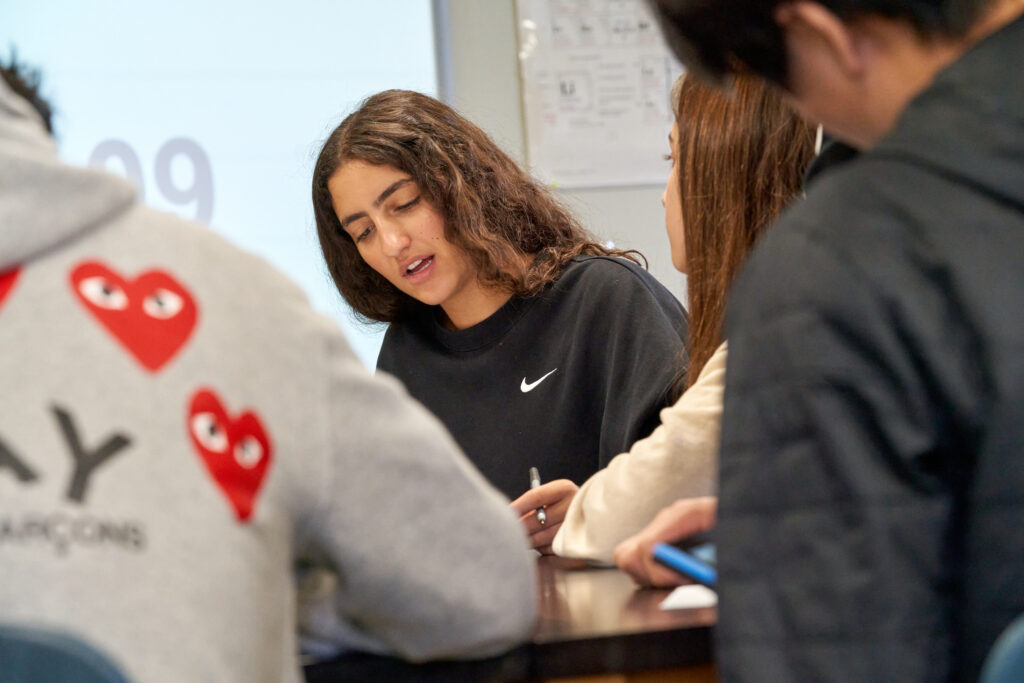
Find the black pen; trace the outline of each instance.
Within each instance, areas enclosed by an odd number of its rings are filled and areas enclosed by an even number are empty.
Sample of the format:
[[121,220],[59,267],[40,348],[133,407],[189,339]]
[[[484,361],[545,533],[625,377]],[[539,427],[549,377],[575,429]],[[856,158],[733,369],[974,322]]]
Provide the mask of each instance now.
[[[535,489],[541,485],[540,476],[537,467],[531,467],[529,471],[530,483],[530,488]],[[546,513],[543,507],[538,507],[536,510],[537,520],[542,525],[546,524]]]

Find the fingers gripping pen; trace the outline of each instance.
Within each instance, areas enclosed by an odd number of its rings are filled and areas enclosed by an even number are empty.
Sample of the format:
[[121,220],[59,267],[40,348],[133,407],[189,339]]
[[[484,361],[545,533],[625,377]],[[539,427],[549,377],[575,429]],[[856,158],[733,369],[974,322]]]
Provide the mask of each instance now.
[[[540,476],[537,467],[531,467],[529,471],[530,481],[530,488],[535,489],[541,485]],[[542,525],[546,524],[546,513],[543,507],[538,507],[536,510],[537,521]]]

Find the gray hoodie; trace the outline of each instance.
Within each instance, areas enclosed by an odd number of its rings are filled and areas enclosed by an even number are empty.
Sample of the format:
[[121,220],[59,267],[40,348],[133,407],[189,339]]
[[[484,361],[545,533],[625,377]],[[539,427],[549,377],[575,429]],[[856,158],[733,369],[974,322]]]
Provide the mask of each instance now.
[[106,173],[63,165],[33,109],[0,82],[0,472],[0,614],[6,622],[38,624],[77,634],[109,654],[134,679],[142,681],[298,681],[295,567],[328,569],[337,576],[333,592],[316,604],[317,637],[330,648],[391,652],[412,659],[485,656],[510,647],[528,636],[535,610],[533,565],[521,529],[506,503],[468,464],[442,426],[388,377],[371,378],[333,324],[312,312],[298,288],[259,258],[242,252],[205,228],[138,205],[130,185]]

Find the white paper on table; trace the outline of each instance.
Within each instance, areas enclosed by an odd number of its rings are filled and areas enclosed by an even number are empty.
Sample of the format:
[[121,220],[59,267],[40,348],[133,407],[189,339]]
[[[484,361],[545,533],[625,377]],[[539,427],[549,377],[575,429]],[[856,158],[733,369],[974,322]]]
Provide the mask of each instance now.
[[717,594],[712,590],[702,585],[696,584],[678,586],[660,604],[660,610],[667,610],[710,607],[717,605]]

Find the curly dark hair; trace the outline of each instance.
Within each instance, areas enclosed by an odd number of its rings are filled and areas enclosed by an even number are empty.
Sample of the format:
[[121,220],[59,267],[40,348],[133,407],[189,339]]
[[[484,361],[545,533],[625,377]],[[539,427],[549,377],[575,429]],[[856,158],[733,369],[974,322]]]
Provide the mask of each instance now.
[[39,70],[18,61],[16,52],[12,49],[10,57],[6,64],[0,61],[0,76],[7,85],[17,94],[29,102],[40,116],[49,134],[53,134],[52,118],[53,110],[49,102],[40,95],[41,76]]
[[415,92],[391,89],[369,97],[330,134],[321,150],[313,172],[312,197],[319,241],[328,269],[341,295],[364,322],[399,320],[426,306],[398,289],[363,261],[352,238],[341,228],[327,183],[344,163],[355,160],[389,166],[411,175],[427,202],[443,216],[445,238],[468,255],[481,284],[525,297],[535,295],[557,279],[569,260],[581,254],[621,256],[639,262],[643,258],[638,252],[609,249],[596,242],[541,184],[530,177],[479,128],[437,99]]

